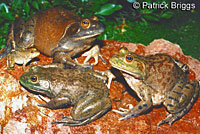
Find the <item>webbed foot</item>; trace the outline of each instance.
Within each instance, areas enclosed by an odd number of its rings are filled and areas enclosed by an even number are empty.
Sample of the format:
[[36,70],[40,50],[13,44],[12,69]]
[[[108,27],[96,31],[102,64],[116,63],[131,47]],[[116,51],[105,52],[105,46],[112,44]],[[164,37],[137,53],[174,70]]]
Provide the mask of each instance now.
[[65,126],[79,126],[89,123],[89,121],[91,120],[87,119],[83,121],[80,121],[74,120],[70,117],[63,117],[63,119],[59,121],[52,122],[52,124],[63,124]]
[[104,109],[103,111],[98,112],[97,114],[91,117],[84,120],[76,120],[72,119],[71,115],[70,117],[63,117],[63,119],[59,121],[52,122],[52,124],[63,123],[63,125],[68,126],[79,126],[87,124],[97,119],[105,113]]
[[98,45],[96,45],[93,47],[88,51],[83,54],[82,55],[82,56],[86,56],[86,58],[83,63],[84,64],[79,63],[75,57],[75,60],[76,64],[80,65],[81,66],[88,66],[89,64],[89,62],[88,61],[93,57],[95,61],[95,62],[90,65],[97,65],[98,63],[98,58],[100,57],[106,65],[108,63],[105,61],[100,53],[100,50]]
[[132,104],[127,104],[127,105],[129,108],[128,109],[122,108],[120,106],[119,110],[117,110],[113,109],[112,111],[117,113],[121,115],[122,116],[124,117],[118,119],[119,121],[131,118],[132,117],[139,116],[136,114],[134,114],[133,110],[134,108]]
[[163,120],[162,120],[158,123],[156,128],[158,129],[160,125],[168,123],[171,128],[171,126],[176,120],[177,120],[181,118],[180,116],[179,118],[179,114],[170,114]]

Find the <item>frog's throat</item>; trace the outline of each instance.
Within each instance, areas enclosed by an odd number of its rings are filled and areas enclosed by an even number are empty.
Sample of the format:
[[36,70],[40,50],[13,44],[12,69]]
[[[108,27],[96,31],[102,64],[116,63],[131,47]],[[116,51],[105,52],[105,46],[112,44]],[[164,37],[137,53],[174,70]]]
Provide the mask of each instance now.
[[123,73],[126,73],[134,77],[134,78],[142,80],[143,78],[143,76],[142,75],[138,73],[134,73],[121,68],[114,66],[113,67],[119,70]]
[[72,41],[74,41],[86,39],[94,37],[101,34],[101,32],[99,33],[93,34],[80,37],[78,37],[72,38]]
[[47,96],[49,98],[53,98],[54,96],[55,95],[51,92],[47,94],[47,91],[42,89],[43,88],[37,87],[38,89],[37,90],[32,87],[27,86],[27,84],[22,80],[20,80],[20,84],[25,88],[27,89],[25,90],[28,90],[30,92],[34,92],[41,95]]

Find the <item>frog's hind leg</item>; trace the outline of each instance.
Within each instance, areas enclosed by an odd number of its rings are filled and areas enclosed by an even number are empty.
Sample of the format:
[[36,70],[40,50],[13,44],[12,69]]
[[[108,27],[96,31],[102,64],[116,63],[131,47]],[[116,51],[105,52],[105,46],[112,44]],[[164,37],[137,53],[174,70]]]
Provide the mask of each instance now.
[[178,67],[181,68],[182,71],[188,74],[189,72],[189,67],[185,64],[178,60],[174,58],[173,59],[173,60]]
[[191,109],[194,103],[197,99],[199,94],[199,86],[198,82],[194,80],[193,82],[189,83],[188,83],[184,85],[183,82],[179,82],[172,90],[169,94],[168,93],[167,99],[164,103],[165,106],[170,113],[167,117],[167,118],[161,121],[157,124],[157,128],[161,125],[167,123],[171,126],[172,123],[181,118]]
[[68,98],[62,96],[64,95],[60,94],[59,95],[52,99],[48,102],[45,103],[47,104],[39,104],[38,106],[51,109],[57,109],[64,108],[68,107],[69,102],[70,102]]
[[52,122],[55,123],[64,123],[64,125],[71,126],[79,126],[87,124],[99,118],[103,115],[108,111],[110,110],[112,105],[111,104],[111,100],[108,98],[98,98],[93,95],[88,95],[79,101],[73,108],[71,112],[71,117],[62,117],[64,118],[60,121]]
[[137,105],[133,107],[130,103],[129,105],[128,103],[129,109],[119,108],[119,110],[115,110],[113,109],[112,111],[117,113],[124,117],[122,117],[117,120],[121,120],[119,121],[123,120],[128,119],[132,117],[136,117],[140,115],[145,113],[152,108],[153,104],[151,96],[151,92],[147,85],[140,85],[138,92],[137,90],[138,95],[141,100]]

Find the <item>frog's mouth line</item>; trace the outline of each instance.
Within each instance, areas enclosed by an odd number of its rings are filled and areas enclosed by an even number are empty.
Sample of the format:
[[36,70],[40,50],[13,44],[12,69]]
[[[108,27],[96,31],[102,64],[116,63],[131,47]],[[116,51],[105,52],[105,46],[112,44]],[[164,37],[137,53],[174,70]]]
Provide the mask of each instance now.
[[137,79],[142,79],[141,75],[136,73],[133,73],[129,71],[123,69],[112,65],[112,67],[113,67],[119,70],[124,73],[125,73],[134,77]]
[[88,35],[80,37],[74,37],[73,40],[74,41],[85,39],[91,38],[101,34],[102,33],[95,33],[97,34]]

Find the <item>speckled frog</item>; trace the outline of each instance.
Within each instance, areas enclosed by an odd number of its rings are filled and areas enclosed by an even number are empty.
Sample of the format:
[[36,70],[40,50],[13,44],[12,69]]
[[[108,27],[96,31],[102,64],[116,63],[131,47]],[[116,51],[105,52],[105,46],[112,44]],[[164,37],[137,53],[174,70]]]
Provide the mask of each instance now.
[[165,119],[161,121],[157,124],[157,129],[161,125],[167,123],[170,125],[177,120],[184,116],[191,108],[198,97],[199,91],[199,83],[195,80],[190,83],[188,76],[188,71],[186,65],[171,57],[167,55],[163,54],[158,54],[145,57],[144,56],[140,56],[134,53],[129,51],[125,48],[121,48],[120,51],[109,60],[112,66],[113,67],[121,70],[123,76],[128,84],[136,93],[141,100],[137,105],[133,107],[130,103],[129,105],[129,109],[120,108],[119,110],[112,110],[124,116],[118,120],[122,120],[141,115],[149,110],[152,106],[157,105],[163,104],[166,108],[169,113],[170,113]]
[[[29,18],[26,22],[19,18],[11,26],[9,36],[6,47],[4,51],[0,56],[0,58],[10,53],[12,41],[16,43],[16,48],[27,48],[34,47],[38,49],[39,51],[47,56],[51,56],[54,58],[54,62],[66,62],[73,65],[77,65],[79,63],[72,61],[72,57],[88,49],[93,45],[92,43],[96,38],[97,35],[101,34],[104,30],[103,24],[99,22],[97,17],[93,16],[88,19],[82,18],[77,15],[71,11],[65,9],[59,8],[52,8],[45,11],[41,11],[37,13],[33,16]],[[97,52],[99,54],[88,53],[84,56],[95,57],[95,60],[98,60],[98,56],[100,56],[98,49]],[[84,63],[87,64],[88,58]],[[98,46],[94,48],[99,49]]]
[[111,101],[108,97],[108,89],[105,84],[107,77],[100,74],[90,69],[78,68],[80,69],[71,68],[73,69],[64,69],[52,67],[46,67],[32,66],[27,73],[23,74],[20,78],[20,82],[26,89],[46,96],[50,98],[50,101],[45,104],[38,105],[44,107],[51,109],[56,109],[70,107],[72,104],[73,108],[71,112],[71,117],[63,117],[62,121],[57,121],[53,123],[64,123],[64,125],[73,126],[78,126],[86,124],[95,120],[99,118],[104,114],[111,109]]

